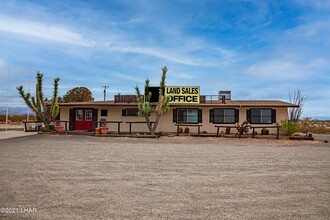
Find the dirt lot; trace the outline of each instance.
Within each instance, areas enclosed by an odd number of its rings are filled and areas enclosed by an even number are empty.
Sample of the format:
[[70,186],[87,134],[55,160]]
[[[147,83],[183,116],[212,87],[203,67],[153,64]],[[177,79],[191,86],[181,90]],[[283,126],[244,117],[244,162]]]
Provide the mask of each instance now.
[[14,208],[15,214],[0,214],[0,218],[11,219],[330,219],[330,145],[321,142],[276,140],[179,137],[164,137],[156,139],[101,138],[82,136],[37,135],[36,136],[4,140],[0,140],[0,207],[3,212],[8,212],[9,208]]

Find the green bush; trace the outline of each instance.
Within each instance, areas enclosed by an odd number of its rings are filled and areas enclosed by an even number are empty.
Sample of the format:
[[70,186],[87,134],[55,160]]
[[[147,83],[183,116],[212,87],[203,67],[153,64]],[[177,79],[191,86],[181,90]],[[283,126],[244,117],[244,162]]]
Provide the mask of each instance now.
[[282,125],[281,130],[282,132],[287,135],[291,135],[295,133],[300,131],[299,126],[297,122],[285,120],[286,121],[281,121],[281,127]]

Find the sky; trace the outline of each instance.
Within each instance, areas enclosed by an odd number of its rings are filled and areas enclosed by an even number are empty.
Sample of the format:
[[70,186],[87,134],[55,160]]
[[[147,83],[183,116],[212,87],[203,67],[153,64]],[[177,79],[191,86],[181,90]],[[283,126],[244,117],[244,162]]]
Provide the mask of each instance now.
[[167,0],[97,0],[93,1],[55,0],[1,0],[0,15],[0,100],[0,106],[5,106],[9,96],[9,106],[25,106],[16,90],[16,86],[23,85],[26,91],[34,93],[36,71],[44,73],[44,89],[46,97],[51,97],[53,78],[60,77],[59,95],[63,96],[67,91],[75,87],[84,86],[91,90],[96,100],[103,100],[103,85],[109,86],[106,99],[113,99],[114,94],[134,94],[136,84],[143,88],[146,77],[154,87],[159,85],[163,65],[168,67],[166,84],[173,86],[200,86],[202,95],[217,95],[219,90],[232,90],[232,99],[241,100],[276,100],[289,101],[289,95],[298,89],[309,98],[304,107],[303,117],[330,118],[330,36],[330,0]]

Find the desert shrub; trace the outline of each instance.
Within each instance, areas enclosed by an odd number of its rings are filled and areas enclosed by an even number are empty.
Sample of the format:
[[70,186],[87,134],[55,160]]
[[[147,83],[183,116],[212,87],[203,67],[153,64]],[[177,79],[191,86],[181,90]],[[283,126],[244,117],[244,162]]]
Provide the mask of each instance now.
[[291,135],[295,133],[300,131],[299,126],[297,122],[285,120],[286,121],[281,121],[281,127],[282,125],[281,130],[282,132],[287,135]]
[[45,127],[40,127],[40,131],[43,132],[50,132],[55,131],[55,126],[53,125],[49,125],[49,129],[48,129]]
[[41,132],[48,132],[50,130],[46,129],[48,128],[42,127],[40,129]]
[[330,134],[330,129],[324,126],[311,126],[309,130],[310,133],[321,134]]
[[[27,116],[25,115],[10,115],[8,118],[10,122],[20,122],[25,121]],[[0,122],[6,122],[6,115],[0,115]],[[32,115],[30,115],[29,118],[30,121],[32,121],[36,120],[36,116]]]
[[330,126],[328,126],[329,121],[322,121],[312,120],[314,121],[303,119],[305,120],[300,121],[299,127],[300,125],[300,131],[304,133],[308,133],[323,134],[330,134]]

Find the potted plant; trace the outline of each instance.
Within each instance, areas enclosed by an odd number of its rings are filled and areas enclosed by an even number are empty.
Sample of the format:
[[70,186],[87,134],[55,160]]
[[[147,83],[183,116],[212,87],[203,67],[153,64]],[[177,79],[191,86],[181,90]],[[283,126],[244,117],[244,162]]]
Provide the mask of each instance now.
[[102,125],[100,128],[101,134],[107,134],[108,132],[108,126],[107,128],[106,124]]
[[95,135],[99,135],[100,133],[100,128],[95,128]]
[[63,131],[63,126],[59,123],[61,122],[56,122],[56,124],[55,129],[56,133],[62,133]]

